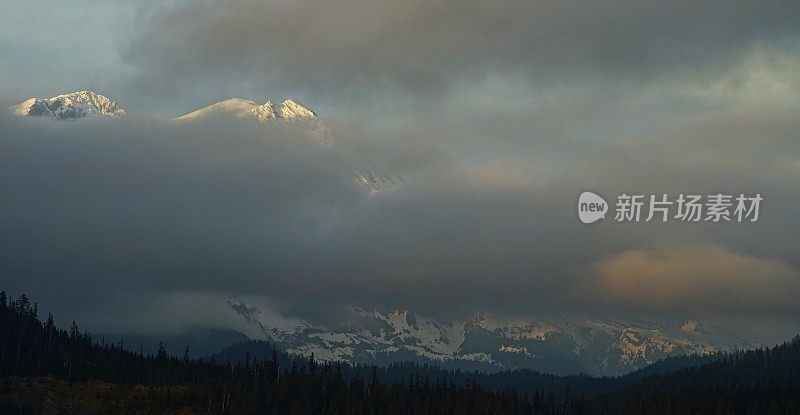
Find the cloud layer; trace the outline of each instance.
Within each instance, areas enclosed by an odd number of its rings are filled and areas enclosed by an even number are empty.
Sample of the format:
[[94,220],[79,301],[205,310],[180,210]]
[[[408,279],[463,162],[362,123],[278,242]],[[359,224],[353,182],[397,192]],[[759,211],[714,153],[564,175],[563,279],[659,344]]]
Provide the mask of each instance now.
[[[0,41],[0,55],[16,69],[9,72],[3,96],[54,95],[48,88],[101,89],[126,107],[131,118],[116,122],[98,120],[68,124],[21,120],[0,113],[0,251],[0,273],[4,288],[28,292],[68,314],[83,313],[99,327],[121,322],[139,327],[137,309],[160,310],[141,317],[152,321],[178,307],[176,327],[218,321],[188,304],[239,295],[262,296],[303,315],[327,315],[342,304],[410,309],[435,316],[489,312],[527,313],[625,310],[674,316],[685,314],[755,319],[777,314],[794,321],[800,312],[790,299],[797,291],[798,193],[800,110],[800,4],[787,1],[558,2],[554,1],[304,1],[209,0],[149,4],[135,17],[125,6],[127,25],[96,50],[87,42],[68,60],[56,55],[43,67],[27,36],[5,33]],[[587,188],[611,198],[621,193],[761,193],[765,198],[760,222],[741,224],[579,224],[574,207],[576,196]],[[216,119],[182,126],[161,121],[231,96],[257,100],[298,97],[330,123],[335,143],[326,149],[308,143],[302,130]],[[354,172],[372,170],[406,178],[405,186],[372,198],[353,184]],[[120,59],[91,60],[113,46]],[[93,25],[72,25],[85,39]],[[56,77],[43,69],[60,68]]]
[[[790,138],[798,123],[790,111],[735,111],[672,124],[651,136],[605,144],[600,151],[574,143],[566,158],[560,145],[538,147],[540,151],[498,155],[486,153],[464,157],[446,136],[437,141],[435,128],[398,129],[387,139],[364,125],[333,122],[334,146],[324,148],[309,142],[303,129],[220,120],[189,124],[94,120],[71,123],[16,119],[4,114],[0,129],[0,191],[11,196],[0,205],[0,241],[5,285],[20,290],[35,286],[44,298],[63,293],[62,307],[84,310],[89,299],[131,296],[124,308],[106,304],[106,316],[150,303],[149,296],[223,298],[228,295],[261,296],[303,315],[326,315],[344,305],[405,308],[441,317],[480,311],[526,313],[607,309],[622,309],[648,313],[721,315],[798,314],[791,300],[798,286],[792,234],[783,231],[798,225],[787,206],[800,202],[792,178],[797,174],[798,150]],[[766,200],[758,223],[700,224],[579,224],[574,213],[575,195],[588,187],[610,196],[623,192],[762,192]],[[355,186],[354,172],[378,166],[387,174],[405,176],[406,185],[374,197]],[[465,143],[478,142],[483,133],[468,124],[446,126]],[[521,144],[512,139],[506,145],[519,149]],[[538,120],[526,127],[535,132]]]
[[396,1],[361,2],[352,0],[308,1],[219,0],[198,2],[182,2],[154,11],[122,55],[137,73],[136,88],[144,88],[149,95],[185,94],[202,84],[213,90],[247,88],[251,90],[306,91],[333,97],[375,97],[392,91],[430,98],[463,81],[476,84],[489,74],[513,75],[533,81],[540,89],[547,84],[566,85],[596,80],[634,82],[690,78],[707,82],[737,63],[742,56],[763,45],[797,52],[799,6],[791,1],[757,2],[680,1],[664,3],[618,0],[586,2],[530,1],[507,0],[489,3],[480,0]]

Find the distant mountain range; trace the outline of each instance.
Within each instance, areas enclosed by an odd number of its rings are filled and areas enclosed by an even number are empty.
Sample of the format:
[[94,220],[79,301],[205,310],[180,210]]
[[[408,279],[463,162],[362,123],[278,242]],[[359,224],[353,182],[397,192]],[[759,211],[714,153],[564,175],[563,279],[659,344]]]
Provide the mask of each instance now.
[[[33,97],[9,108],[12,113],[19,116],[44,117],[60,120],[73,120],[91,116],[110,117],[115,118],[125,116],[127,112],[115,101],[98,93],[84,90],[76,92],[63,94],[48,98],[41,98]],[[199,109],[174,119],[176,121],[196,121],[216,116],[229,116],[261,122],[276,121],[280,120],[289,121],[301,120],[308,121],[319,120],[317,114],[312,110],[291,99],[287,99],[278,105],[273,105],[270,100],[261,105],[247,99],[231,98]]]
[[512,319],[483,315],[460,321],[441,321],[415,315],[406,311],[369,311],[352,307],[349,317],[339,325],[324,325],[284,315],[274,310],[257,308],[231,297],[228,304],[248,322],[259,327],[265,340],[272,342],[291,353],[315,356],[319,359],[383,365],[401,361],[438,364],[444,367],[493,371],[523,368],[558,374],[583,373],[602,376],[613,376],[628,373],[670,356],[709,355],[717,352],[750,349],[761,345],[733,335],[719,328],[692,320],[672,322],[621,317],[551,317]]
[[800,337],[778,346],[734,353],[668,359],[623,377],[557,376],[524,369],[491,373],[450,370],[431,365],[406,362],[383,368],[337,362],[321,362],[315,358],[290,355],[264,341],[242,341],[209,358],[193,359],[189,356],[170,356],[161,344],[152,355],[128,351],[118,345],[99,342],[73,322],[69,330],[59,329],[51,315],[45,320],[38,319],[38,308],[24,295],[12,299],[0,292],[0,414],[65,413],[95,414],[118,413],[266,413],[333,414],[392,413],[457,414],[684,414],[797,414],[800,407]]
[[[44,117],[60,120],[73,120],[83,118],[87,116],[116,117],[123,117],[127,112],[115,101],[98,93],[84,90],[76,92],[63,94],[48,98],[41,98],[33,97],[9,108],[12,113],[19,116]],[[289,121],[299,120],[310,121],[320,120],[315,112],[292,99],[287,99],[278,105],[273,105],[271,101],[266,101],[263,105],[252,101],[238,98],[231,98],[199,109],[174,119],[176,121],[196,121],[216,116],[229,116],[261,122],[276,121],[280,120]]]

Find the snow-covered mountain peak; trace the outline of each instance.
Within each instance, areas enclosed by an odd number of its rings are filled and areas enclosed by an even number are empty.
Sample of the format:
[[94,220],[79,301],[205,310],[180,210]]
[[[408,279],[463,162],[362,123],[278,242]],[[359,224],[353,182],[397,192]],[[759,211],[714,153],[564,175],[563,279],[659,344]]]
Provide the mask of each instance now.
[[325,122],[319,119],[315,112],[292,99],[288,99],[277,105],[268,100],[262,104],[249,100],[238,98],[230,98],[175,118],[174,121],[184,122],[195,121],[218,117],[230,117],[253,121],[262,124],[270,124],[274,122],[284,122],[293,123],[297,122],[306,128],[306,136],[311,141],[324,146],[332,145],[331,133]]
[[100,94],[84,90],[71,93],[58,95],[51,98],[31,98],[9,108],[11,112],[19,116],[42,116],[60,120],[73,120],[83,118],[87,116],[121,117],[125,115],[124,109],[116,102]]
[[291,99],[284,100],[280,105],[276,106],[269,100],[261,104],[249,100],[238,98],[230,98],[197,110],[176,118],[177,121],[188,121],[201,119],[214,116],[233,116],[237,118],[254,120],[260,122],[266,122],[276,120],[315,120],[318,118],[315,112],[303,106],[296,101]]

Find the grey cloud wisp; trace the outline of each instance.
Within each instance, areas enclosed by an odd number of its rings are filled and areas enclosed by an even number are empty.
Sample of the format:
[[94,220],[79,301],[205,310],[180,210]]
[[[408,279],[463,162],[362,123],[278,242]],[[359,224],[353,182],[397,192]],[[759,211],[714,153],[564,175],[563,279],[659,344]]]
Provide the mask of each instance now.
[[674,1],[670,2],[612,1],[576,2],[506,0],[497,2],[472,0],[360,2],[351,0],[305,1],[216,0],[199,2],[181,2],[151,11],[139,31],[123,48],[122,59],[135,73],[130,93],[143,93],[169,100],[201,92],[198,87],[219,95],[257,91],[321,93],[332,99],[368,98],[369,102],[395,94],[410,94],[428,99],[439,96],[461,82],[475,83],[492,73],[535,81],[537,87],[603,81],[639,83],[690,78],[708,81],[754,48],[765,46],[797,51],[799,6],[790,1]]

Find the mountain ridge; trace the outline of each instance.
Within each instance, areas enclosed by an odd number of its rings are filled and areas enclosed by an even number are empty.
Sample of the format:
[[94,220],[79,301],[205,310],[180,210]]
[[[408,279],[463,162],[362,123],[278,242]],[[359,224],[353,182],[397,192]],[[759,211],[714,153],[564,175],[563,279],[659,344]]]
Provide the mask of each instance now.
[[671,356],[712,354],[754,348],[762,345],[732,335],[717,327],[693,320],[669,322],[621,317],[568,317],[504,318],[482,315],[463,320],[443,321],[418,316],[407,311],[369,311],[352,306],[345,321],[339,324],[325,325],[285,315],[275,310],[252,307],[240,300],[231,298],[228,303],[237,313],[259,329],[264,340],[274,342],[291,353],[315,356],[322,360],[340,360],[362,364],[386,364],[406,360],[422,363],[432,363],[452,368],[493,371],[517,369],[532,369],[558,374],[587,373],[599,376],[619,375],[643,368],[654,362]]

